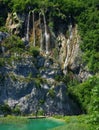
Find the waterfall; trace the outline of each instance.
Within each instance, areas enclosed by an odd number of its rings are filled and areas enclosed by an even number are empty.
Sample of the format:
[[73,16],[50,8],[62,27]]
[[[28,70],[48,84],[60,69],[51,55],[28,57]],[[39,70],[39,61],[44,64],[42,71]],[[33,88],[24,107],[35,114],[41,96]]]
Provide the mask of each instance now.
[[34,11],[33,12],[33,46],[35,46],[35,22]]
[[46,21],[45,14],[43,14],[44,20],[45,33],[45,38],[46,50],[46,54],[50,53],[49,52],[50,39],[50,36],[48,32],[47,31],[47,26]]
[[29,29],[30,23],[29,25],[30,17],[30,13],[29,11],[27,22],[27,30],[26,35],[26,39],[29,43]]
[[67,53],[64,65],[64,68],[65,70],[68,64],[70,52],[70,39],[68,39],[67,42]]
[[71,53],[71,49],[70,51],[71,47],[70,44],[73,37],[72,26],[72,24],[70,22],[69,29],[69,37],[67,41],[67,53],[64,65],[64,69],[66,69],[70,60],[70,56],[72,52]]
[[69,29],[70,40],[71,40],[73,36],[72,29],[72,24],[70,24]]
[[70,22],[69,29],[69,34],[70,40],[71,40],[73,36],[72,29],[72,19],[70,14],[69,19],[69,24]]
[[40,31],[41,29],[40,34],[40,49],[42,52],[43,48],[43,37],[41,24],[41,16],[40,18],[41,13],[39,13],[39,19]]

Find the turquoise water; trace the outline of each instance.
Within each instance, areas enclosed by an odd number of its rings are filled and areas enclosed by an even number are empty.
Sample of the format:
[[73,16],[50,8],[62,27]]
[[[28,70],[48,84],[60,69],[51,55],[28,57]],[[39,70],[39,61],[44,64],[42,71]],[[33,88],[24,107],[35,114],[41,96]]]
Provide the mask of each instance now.
[[48,130],[52,128],[54,128],[58,126],[60,126],[64,124],[63,122],[55,121],[57,120],[43,119],[35,119],[33,120],[29,120],[27,123],[23,124],[17,123],[19,124],[0,124],[0,130]]

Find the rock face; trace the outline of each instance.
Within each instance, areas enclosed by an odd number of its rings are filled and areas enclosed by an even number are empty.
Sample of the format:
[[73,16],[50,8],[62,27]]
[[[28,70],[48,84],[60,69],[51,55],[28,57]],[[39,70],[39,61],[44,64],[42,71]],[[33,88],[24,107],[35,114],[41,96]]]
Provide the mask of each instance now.
[[6,22],[6,26],[11,34],[14,34],[22,36],[22,32],[23,34],[22,30],[23,31],[22,27],[23,29],[24,27],[25,15],[23,14],[19,15],[21,14],[13,13],[8,13],[8,16]]
[[[77,104],[73,102],[70,98],[67,93],[67,86],[60,80],[56,80],[58,76],[62,77],[68,74],[68,71],[72,72],[75,77],[81,82],[86,79],[91,75],[85,68],[82,64],[81,59],[81,55],[82,53],[79,46],[80,39],[77,30],[77,25],[74,25],[72,22],[67,25],[61,21],[60,24],[55,31],[51,30],[49,26],[48,20],[46,19],[46,15],[43,14],[42,17],[39,13],[39,17],[35,17],[34,12],[30,13],[26,15],[22,14],[20,15],[16,13],[12,14],[8,14],[7,22],[6,25],[9,30],[12,34],[16,34],[22,38],[22,40],[26,41],[27,43],[25,47],[34,46],[39,46],[40,50],[40,55],[34,57],[26,54],[25,56],[18,56],[19,60],[16,61],[12,59],[10,64],[6,61],[5,65],[0,67],[0,104],[7,103],[12,108],[19,108],[23,114],[27,114],[31,113],[36,114],[41,113],[49,115],[50,114],[58,114],[67,115],[78,114],[81,112]],[[15,60],[18,55],[16,51]],[[12,52],[12,58],[14,55]],[[58,20],[57,23],[58,26]]]
[[0,104],[6,103],[12,108],[18,107],[24,115],[25,114],[34,113],[34,114],[43,112],[43,114],[47,115],[56,114],[69,115],[74,114],[78,114],[80,113],[80,109],[78,107],[76,103],[75,103],[68,97],[67,92],[67,88],[65,84],[61,82],[59,82],[55,80],[55,76],[60,75],[62,75],[62,71],[59,65],[51,59],[46,58],[39,56],[38,55],[36,64],[35,64],[32,62],[32,58],[25,59],[24,63],[23,61],[22,61],[15,63],[11,66],[0,67],[0,77],[1,75],[0,82]]
[[6,38],[10,35],[9,34],[4,32],[0,32],[0,43]]

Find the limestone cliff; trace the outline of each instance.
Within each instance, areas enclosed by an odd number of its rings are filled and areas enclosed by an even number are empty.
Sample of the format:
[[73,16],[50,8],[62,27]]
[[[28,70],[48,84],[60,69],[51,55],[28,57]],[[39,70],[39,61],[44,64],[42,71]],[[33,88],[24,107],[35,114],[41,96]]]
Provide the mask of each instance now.
[[[68,74],[69,70],[73,73],[73,77],[75,77],[81,82],[92,75],[87,71],[82,63],[81,56],[81,51],[79,47],[80,37],[79,37],[77,25],[71,20],[70,22],[66,23],[61,20],[58,27],[51,28],[50,23],[45,14],[41,12],[40,13],[31,11],[27,14],[16,14],[18,13],[9,14],[7,19],[6,26],[9,30],[10,35],[14,34],[20,36],[22,41],[24,42],[25,50],[25,54],[19,54],[18,52],[10,53],[8,56],[8,51],[4,46],[4,43],[1,43],[1,49],[2,56],[6,59],[5,64],[0,67],[0,104],[7,103],[12,108],[18,107],[22,113],[26,114],[29,113],[34,113],[43,112],[43,114],[60,114],[67,115],[78,114],[81,112],[77,104],[68,96],[67,87],[66,83],[58,79],[57,81],[57,76],[63,77]],[[34,47],[38,46],[41,54],[35,56],[29,55],[27,51],[31,46]],[[7,61],[10,57],[14,57],[10,62]],[[5,52],[2,51],[2,47],[4,47]]]
[[39,112],[44,112],[42,113],[46,115],[53,114],[60,114],[67,115],[78,114],[80,113],[80,109],[78,108],[76,103],[75,103],[68,97],[67,92],[67,87],[63,82],[59,82],[55,80],[55,77],[58,75],[63,75],[60,67],[59,64],[48,58],[46,58],[39,56],[38,55],[36,63],[33,63],[33,57],[24,58],[19,61],[19,62],[14,61],[11,65],[6,64],[4,67],[0,67],[0,78],[1,76],[0,83],[0,104],[4,104],[3,103],[7,104],[12,108],[19,108],[20,110],[23,114],[27,114]]

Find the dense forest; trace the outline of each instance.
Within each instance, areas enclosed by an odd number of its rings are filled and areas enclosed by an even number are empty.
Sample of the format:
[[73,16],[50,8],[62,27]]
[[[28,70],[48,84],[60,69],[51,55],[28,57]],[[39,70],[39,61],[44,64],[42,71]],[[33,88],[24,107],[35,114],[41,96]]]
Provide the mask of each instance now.
[[[71,15],[73,23],[77,24],[78,28],[78,32],[80,36],[80,43],[79,43],[82,54],[81,59],[82,57],[82,63],[85,67],[87,71],[89,71],[92,75],[93,76],[83,82],[78,82],[75,78],[71,80],[72,75],[70,71],[69,71],[67,76],[66,74],[63,78],[57,77],[59,81],[61,79],[63,82],[67,84],[68,88],[68,95],[76,101],[79,105],[80,106],[83,113],[89,115],[88,119],[86,119],[88,123],[90,123],[95,126],[97,126],[97,130],[99,129],[98,124],[99,126],[99,0],[48,0],[19,0],[0,0],[0,30],[3,31],[8,31],[5,25],[8,13],[9,12],[16,12],[20,14],[25,13],[29,13],[30,10],[34,10],[34,9],[38,12],[41,10],[45,11],[45,12],[49,19],[53,20],[51,21],[56,21],[59,19],[61,19],[68,24],[69,24],[69,18]],[[55,30],[55,22],[50,22],[50,26]],[[7,41],[5,39],[5,44],[10,42],[11,40]],[[24,51],[24,47],[20,44],[23,44],[21,43],[19,44]],[[19,42],[21,38],[17,37],[19,38],[15,41]],[[14,43],[16,44],[17,47],[19,45],[18,44]],[[57,21],[56,24],[58,24]]]

